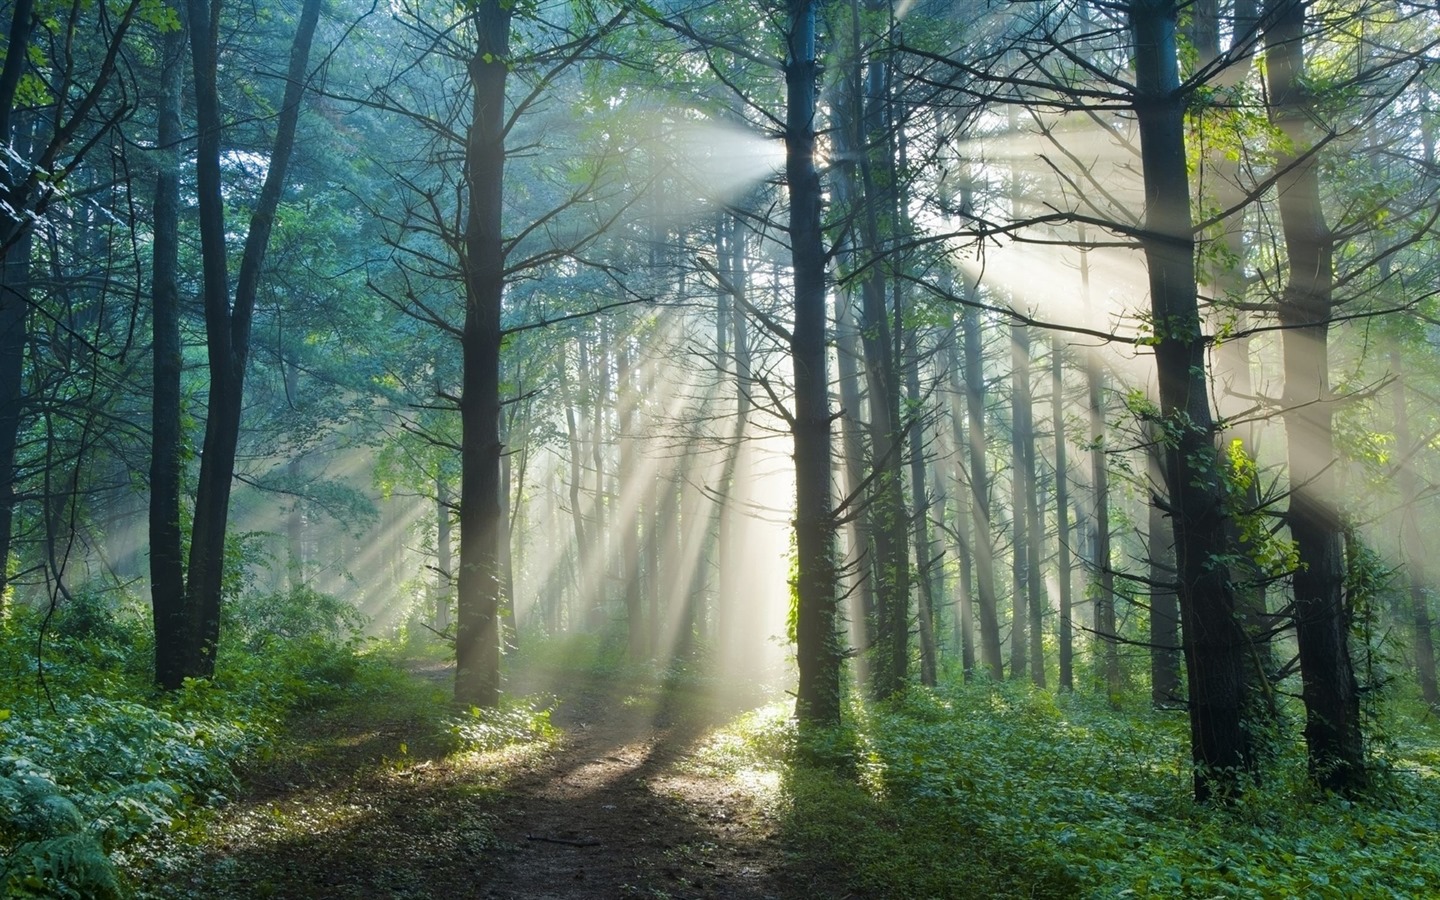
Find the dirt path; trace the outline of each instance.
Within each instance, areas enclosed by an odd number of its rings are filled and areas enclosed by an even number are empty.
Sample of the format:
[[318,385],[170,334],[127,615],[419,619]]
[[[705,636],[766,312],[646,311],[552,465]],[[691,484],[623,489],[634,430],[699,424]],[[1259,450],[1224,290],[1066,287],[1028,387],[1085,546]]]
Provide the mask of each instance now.
[[496,831],[504,850],[496,855],[482,897],[546,900],[599,897],[730,898],[752,900],[778,896],[771,873],[777,863],[764,814],[746,794],[724,780],[696,774],[682,764],[705,730],[701,721],[671,721],[641,708],[626,707],[620,698],[591,693],[561,707],[557,717],[567,737],[561,750],[533,767],[507,786]]
[[679,715],[616,689],[583,688],[563,698],[553,720],[563,733],[555,746],[445,757],[432,731],[406,709],[327,712],[298,725],[295,745],[249,773],[245,795],[215,817],[198,856],[159,874],[142,897],[283,898],[566,900],[573,898],[646,898],[756,900],[778,897],[779,852],[771,839],[773,824],[752,796],[726,779],[706,775],[686,761],[711,724],[691,710]]

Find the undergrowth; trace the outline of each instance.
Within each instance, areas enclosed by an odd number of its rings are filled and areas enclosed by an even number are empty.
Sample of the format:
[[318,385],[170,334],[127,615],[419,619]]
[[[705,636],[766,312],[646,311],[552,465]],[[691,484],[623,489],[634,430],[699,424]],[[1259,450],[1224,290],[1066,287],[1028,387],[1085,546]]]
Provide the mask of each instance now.
[[1386,722],[1385,755],[1375,758],[1376,786],[1369,799],[1351,801],[1318,793],[1305,781],[1303,747],[1281,747],[1263,783],[1228,808],[1193,804],[1184,714],[1114,709],[1093,698],[1053,695],[1021,686],[947,684],[935,690],[913,689],[897,703],[872,707],[852,704],[846,729],[811,735],[798,734],[784,704],[763,708],[714,736],[700,757],[703,764],[760,785],[770,778],[797,895],[891,898],[980,898],[999,897],[1410,898],[1440,895],[1440,740],[1433,726],[1402,715]]
[[112,898],[127,894],[122,872],[127,852],[144,840],[172,828],[192,812],[221,803],[237,790],[234,763],[263,749],[288,715],[365,684],[367,664],[333,618],[315,619],[313,597],[298,597],[290,619],[307,627],[284,629],[285,605],[269,602],[256,622],[232,614],[213,681],[193,681],[167,695],[151,685],[152,640],[142,604],[83,597],[48,618],[23,606],[10,608],[0,628],[0,826],[0,897]]

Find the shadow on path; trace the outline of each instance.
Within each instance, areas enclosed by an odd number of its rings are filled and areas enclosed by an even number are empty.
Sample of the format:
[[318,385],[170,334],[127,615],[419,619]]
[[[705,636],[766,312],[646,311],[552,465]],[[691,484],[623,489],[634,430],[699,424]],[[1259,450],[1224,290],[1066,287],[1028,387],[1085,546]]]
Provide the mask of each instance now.
[[691,772],[682,762],[715,723],[720,710],[707,703],[669,704],[667,695],[633,694],[620,683],[589,684],[573,691],[564,683],[552,688],[562,699],[553,719],[563,733],[558,745],[447,757],[433,722],[402,708],[334,710],[295,725],[293,745],[249,773],[244,797],[216,816],[200,857],[142,896],[229,898],[534,898],[647,898],[760,900],[781,895],[775,883],[779,854],[770,838],[774,827],[749,794],[727,780]]

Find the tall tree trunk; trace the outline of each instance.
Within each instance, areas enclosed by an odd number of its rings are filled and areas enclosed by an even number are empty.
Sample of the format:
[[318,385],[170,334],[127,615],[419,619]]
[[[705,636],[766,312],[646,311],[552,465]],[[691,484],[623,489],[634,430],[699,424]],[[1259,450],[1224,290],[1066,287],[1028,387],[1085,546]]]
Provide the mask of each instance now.
[[[858,504],[866,490],[862,397],[858,361],[860,357],[859,336],[854,322],[852,294],[845,289],[837,292],[835,336],[839,395],[842,413],[840,420],[846,494],[851,504]],[[859,684],[868,685],[873,677],[870,662],[874,640],[873,627],[877,602],[874,577],[875,550],[872,535],[872,516],[867,508],[850,512],[846,517],[849,555],[845,562],[845,570],[853,573],[850,597],[850,632],[853,645],[859,652],[856,658],[856,678]]]
[[187,595],[187,676],[211,677],[219,642],[225,545],[230,497],[239,432],[252,317],[263,265],[292,154],[311,48],[320,10],[320,0],[305,0],[292,43],[285,90],[264,182],[251,215],[235,287],[233,309],[230,300],[223,180],[220,160],[223,148],[221,108],[217,85],[220,8],[203,0],[187,0],[187,25],[191,48],[197,130],[196,173],[208,366],[210,379],[208,410],[185,583]]
[[937,677],[937,646],[934,619],[938,591],[935,582],[939,555],[930,536],[930,518],[931,500],[928,494],[928,478],[921,410],[925,400],[920,386],[918,334],[912,328],[909,333],[906,373],[908,407],[912,411],[908,428],[909,456],[912,496],[912,513],[916,552],[917,572],[921,588],[918,621],[921,649],[921,683],[927,686],[935,686]]
[[[1113,704],[1123,691],[1123,678],[1119,659],[1114,580],[1112,564],[1109,504],[1109,474],[1107,457],[1106,386],[1101,361],[1097,352],[1091,352],[1086,359],[1086,378],[1090,435],[1092,443],[1090,452],[1092,499],[1090,543],[1096,583],[1093,611],[1094,644],[1101,690]],[[1088,253],[1082,250],[1080,268],[1084,301],[1088,309],[1091,301],[1090,294]],[[1083,230],[1081,240],[1086,240]]]
[[752,365],[744,303],[748,277],[743,226],[738,217],[726,215],[719,226],[720,266],[727,282],[722,291],[723,305],[717,327],[717,344],[722,359],[728,356],[732,360],[735,382],[735,412],[730,438],[731,442],[720,483],[723,494],[719,526],[719,603],[717,609],[721,672],[738,675],[753,657],[754,648],[746,644],[754,629],[747,628],[754,613],[754,605],[745,601],[742,574],[745,567],[748,529],[740,523],[751,501],[751,455],[747,439],[751,411]]
[[1237,619],[1233,586],[1221,561],[1230,549],[1205,371],[1205,344],[1198,310],[1188,174],[1184,142],[1187,95],[1180,90],[1176,38],[1178,4],[1171,0],[1138,0],[1127,7],[1136,79],[1134,106],[1140,137],[1146,211],[1142,244],[1148,269],[1161,421],[1166,436],[1164,473],[1175,535],[1180,606],[1189,689],[1189,710],[1195,799],[1233,798],[1257,766],[1244,720],[1246,708],[1245,656],[1248,639]]
[[1017,680],[1024,677],[1028,662],[1027,639],[1027,610],[1030,540],[1027,528],[1029,521],[1024,511],[1028,495],[1033,493],[1033,485],[1029,479],[1033,472],[1025,461],[1030,421],[1029,349],[1028,332],[1022,324],[1010,327],[1011,347],[1011,558],[1012,582],[1011,604],[1010,679]]
[[796,634],[799,677],[795,712],[803,724],[827,726],[840,722],[839,665],[835,615],[834,521],[831,492],[831,440],[826,353],[825,252],[821,228],[821,185],[815,161],[817,102],[816,20],[818,0],[787,0],[786,105],[785,135],[786,179],[790,202],[789,232],[794,282],[794,323],[790,341],[795,393],[792,427],[796,481]]
[[1271,118],[1284,134],[1288,144],[1276,156],[1280,173],[1276,187],[1288,265],[1288,278],[1279,305],[1285,379],[1283,420],[1286,428],[1291,488],[1287,520],[1300,562],[1293,576],[1295,624],[1306,716],[1305,734],[1310,775],[1323,787],[1344,792],[1359,790],[1366,782],[1358,687],[1348,646],[1349,617],[1344,598],[1344,550],[1334,471],[1336,462],[1329,386],[1328,329],[1332,312],[1334,240],[1326,224],[1321,203],[1318,162],[1307,122],[1315,110],[1303,80],[1307,71],[1304,47],[1305,3],[1301,0],[1276,0],[1267,12],[1264,33]]
[[471,122],[467,133],[465,177],[468,206],[460,261],[467,305],[462,337],[463,369],[460,405],[462,425],[460,520],[460,568],[458,573],[455,700],[486,708],[498,704],[500,691],[500,638],[499,631],[502,518],[500,399],[501,316],[505,277],[505,255],[502,226],[506,120],[506,84],[510,63],[510,25],[514,5],[501,0],[479,0],[472,8],[476,45],[468,66],[472,95]]
[[1058,639],[1059,689],[1063,692],[1073,691],[1073,632],[1072,613],[1073,549],[1071,545],[1071,530],[1067,438],[1064,415],[1064,358],[1060,337],[1052,338],[1051,392],[1055,450],[1054,458],[1056,483],[1055,496],[1057,531],[1057,580],[1059,615]]
[[[986,446],[985,415],[986,393],[980,315],[976,306],[967,306],[962,315],[969,463],[973,533],[973,555],[981,640],[981,663],[996,681],[1004,678],[999,624],[990,510],[990,483]],[[967,286],[967,297],[978,301],[978,284],[971,282]]]
[[437,525],[435,598],[433,616],[436,630],[443,632],[450,627],[451,601],[454,583],[452,547],[452,496],[449,481],[441,466],[437,465],[436,480],[436,517]]
[[[17,447],[23,408],[24,360],[27,332],[32,232],[25,214],[29,173],[13,161],[0,167],[0,609],[4,605],[7,592],[15,507]],[[13,153],[12,161],[29,159],[29,126],[25,116],[15,109],[16,95],[29,58],[29,45],[35,17],[34,0],[15,0],[6,37],[6,56],[0,74],[0,148]]]
[[185,671],[185,601],[180,497],[182,476],[181,392],[182,352],[178,279],[181,107],[185,38],[183,30],[174,30],[162,38],[160,82],[157,98],[156,180],[152,210],[152,349],[153,369],[149,511],[150,581],[155,648],[155,682],[166,690],[181,687]]
[[947,337],[948,359],[947,364],[950,393],[950,415],[954,474],[952,478],[955,501],[955,526],[960,564],[956,619],[957,643],[960,648],[964,678],[967,682],[973,679],[976,664],[973,591],[977,567],[971,507],[975,499],[969,495],[969,479],[964,460],[968,441],[962,404],[965,390],[960,373],[961,365],[958,332],[953,332]]
[[[1155,708],[1170,708],[1182,703],[1180,675],[1181,657],[1180,648],[1179,612],[1175,589],[1171,586],[1176,579],[1174,537],[1169,519],[1159,505],[1149,502],[1147,537],[1149,562],[1151,702]],[[1158,486],[1163,483],[1163,464],[1158,435],[1147,455],[1151,481]]]

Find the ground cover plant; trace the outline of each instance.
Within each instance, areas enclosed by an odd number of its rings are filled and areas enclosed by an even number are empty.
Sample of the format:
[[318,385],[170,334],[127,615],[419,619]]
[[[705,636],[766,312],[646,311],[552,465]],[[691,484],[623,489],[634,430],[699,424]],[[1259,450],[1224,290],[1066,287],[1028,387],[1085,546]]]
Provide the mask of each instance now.
[[85,597],[51,614],[23,606],[9,608],[0,626],[0,756],[0,895],[114,898],[126,894],[124,871],[138,848],[181,827],[191,817],[225,802],[239,788],[235,766],[266,751],[289,716],[374,684],[389,664],[363,657],[353,635],[354,611],[335,603],[316,606],[308,596],[257,605],[263,616],[251,619],[238,610],[229,624],[236,637],[233,652],[223,652],[215,680],[187,682],[178,692],[160,692],[152,685],[149,655],[150,636],[141,606]]
[[928,897],[1059,897],[1414,898],[1440,892],[1440,785],[1437,781],[1435,723],[1391,710],[1384,719],[1390,737],[1375,759],[1380,779],[1373,793],[1350,800],[1317,791],[1306,778],[1303,747],[1283,746],[1267,766],[1269,780],[1228,805],[1196,805],[1190,795],[1185,720],[1173,712],[1114,707],[1097,698],[1055,695],[1023,685],[948,682],[935,689],[913,687],[891,704],[851,704],[852,726],[803,736],[780,704],[759,709],[712,737],[700,764],[720,767],[770,797],[780,819],[792,878],[815,896]]

